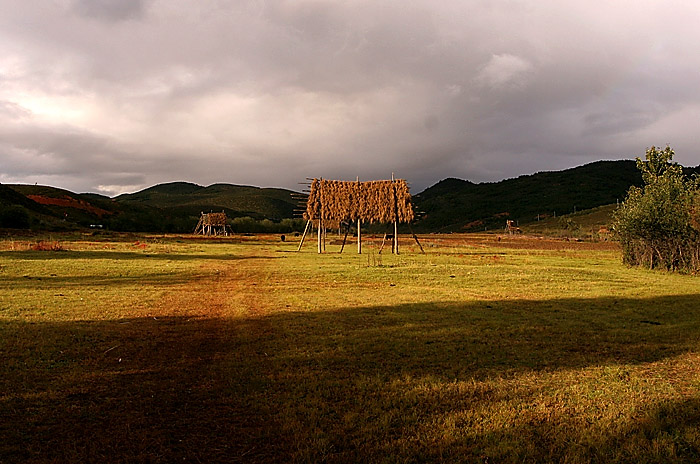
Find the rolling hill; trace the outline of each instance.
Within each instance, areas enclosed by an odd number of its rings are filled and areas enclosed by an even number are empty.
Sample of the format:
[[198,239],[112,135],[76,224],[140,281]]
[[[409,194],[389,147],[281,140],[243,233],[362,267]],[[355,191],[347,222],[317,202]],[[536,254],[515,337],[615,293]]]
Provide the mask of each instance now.
[[6,185],[0,184],[0,208],[19,208],[39,214],[51,215],[50,211],[21,193]]
[[207,212],[225,210],[230,217],[249,216],[256,218],[265,218],[273,220],[280,220],[284,218],[291,218],[298,203],[291,196],[293,192],[288,190],[272,188],[264,188],[226,184],[215,184],[205,187],[185,182],[175,182],[158,185],[132,194],[126,194],[118,196],[114,199],[117,203],[133,205],[146,205],[167,210],[177,209],[186,210],[191,214],[199,215],[201,211]]
[[[10,227],[17,216],[27,217],[24,222],[33,228],[51,230],[80,227],[101,226],[115,231],[191,232],[199,219],[200,212],[225,211],[230,218],[248,227],[265,220],[267,225],[292,218],[298,203],[291,190],[224,184],[214,184],[206,187],[186,182],[172,182],[154,186],[135,193],[122,195],[112,198],[96,194],[78,194],[52,187],[29,185],[0,185],[0,227]],[[522,225],[623,201],[630,186],[642,184],[641,176],[633,160],[617,161],[600,161],[561,171],[542,172],[496,182],[477,184],[469,181],[452,178],[445,179],[413,197],[419,215],[414,230],[424,232],[457,232],[502,229],[509,218]],[[699,168],[686,168],[687,175],[700,172]]]
[[553,216],[566,214],[624,200],[627,191],[631,185],[641,185],[642,179],[634,160],[618,161],[600,161],[563,171],[543,172],[498,182],[477,184],[457,179],[445,179],[414,197],[416,207],[422,214],[416,226],[421,230],[451,232],[502,228],[507,218],[526,223]]
[[206,187],[184,182],[175,182],[153,186],[142,191],[111,198],[96,194],[79,194],[53,187],[30,185],[0,185],[0,208],[14,208],[13,212],[23,211],[29,216],[32,227],[53,230],[80,227],[101,227],[118,231],[189,232],[194,228],[201,212],[225,211],[230,218],[250,217],[258,221],[266,219],[276,221],[292,217],[297,201],[292,198],[293,191],[278,189],[271,189],[225,184],[216,184]]

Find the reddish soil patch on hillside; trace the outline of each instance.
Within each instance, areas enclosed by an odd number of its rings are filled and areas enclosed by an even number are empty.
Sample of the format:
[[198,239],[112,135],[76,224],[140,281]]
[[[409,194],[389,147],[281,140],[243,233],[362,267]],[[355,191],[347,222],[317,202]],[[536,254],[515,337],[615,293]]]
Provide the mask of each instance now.
[[85,201],[66,196],[59,198],[48,197],[40,195],[27,195],[27,197],[40,204],[66,207],[87,211],[100,217],[111,214],[109,211],[96,207]]

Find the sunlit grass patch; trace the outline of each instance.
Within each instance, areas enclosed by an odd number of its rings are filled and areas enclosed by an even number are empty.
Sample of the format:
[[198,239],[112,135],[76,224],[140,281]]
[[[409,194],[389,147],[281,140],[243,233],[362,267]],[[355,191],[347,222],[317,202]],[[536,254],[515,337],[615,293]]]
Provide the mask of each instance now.
[[105,239],[69,237],[60,240],[66,251],[36,251],[0,243],[0,415],[11,419],[0,424],[0,461],[69,461],[436,462],[696,462],[700,448],[700,354],[700,316],[696,278],[623,267],[615,249],[568,242],[527,245],[523,238],[508,244],[486,235],[425,238],[426,253],[381,254],[381,261],[351,252],[318,254],[276,237],[234,237],[214,240],[139,236]]

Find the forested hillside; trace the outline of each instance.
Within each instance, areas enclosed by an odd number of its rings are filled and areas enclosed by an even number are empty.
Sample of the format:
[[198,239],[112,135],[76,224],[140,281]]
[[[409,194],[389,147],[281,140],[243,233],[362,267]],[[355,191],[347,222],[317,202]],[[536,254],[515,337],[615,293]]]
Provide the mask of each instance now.
[[[191,232],[197,223],[201,212],[226,212],[236,231],[275,231],[303,226],[301,219],[292,220],[299,202],[292,190],[223,184],[204,186],[186,182],[172,182],[151,187],[141,191],[112,198],[96,194],[77,194],[59,188],[31,185],[0,185],[0,227],[11,227],[55,230],[82,227],[93,227],[119,231],[172,232]],[[476,184],[466,180],[450,178],[441,181],[413,197],[418,217],[413,229],[423,232],[456,232],[502,229],[507,219],[523,224],[623,201],[630,186],[641,186],[642,178],[633,160],[617,161],[600,161],[562,171],[542,172],[496,182]],[[698,172],[699,168],[684,168],[687,176]],[[287,224],[281,229],[274,225],[282,221]]]
[[414,201],[418,210],[424,214],[416,226],[423,231],[456,231],[483,230],[487,228],[502,227],[507,218],[525,223],[557,215],[562,215],[623,200],[630,185],[641,185],[641,176],[633,160],[618,161],[601,161],[562,171],[543,172],[498,182],[477,184],[457,179],[446,179],[415,196]]

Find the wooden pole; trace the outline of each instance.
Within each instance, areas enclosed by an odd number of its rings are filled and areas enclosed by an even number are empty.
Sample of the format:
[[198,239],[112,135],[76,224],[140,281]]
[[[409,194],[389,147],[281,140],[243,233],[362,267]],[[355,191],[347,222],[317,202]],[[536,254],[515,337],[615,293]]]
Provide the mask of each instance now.
[[409,230],[410,230],[413,237],[420,249],[423,254],[425,254],[425,252],[417,237],[410,224],[409,222]]
[[308,231],[309,227],[311,223],[311,220],[308,220],[307,222],[302,236],[298,247],[297,252],[301,250],[303,244]]
[[[385,231],[380,248],[378,252],[378,254],[382,254],[381,253],[384,247],[387,236],[387,234]],[[393,244],[392,242],[392,246],[393,248]]]
[[394,222],[394,252],[397,256],[399,253],[398,232],[398,222]]
[[349,220],[346,226],[346,230],[344,235],[343,240],[340,251],[338,252],[342,254],[347,238],[350,228],[350,222]]
[[319,180],[319,198],[320,202],[318,230],[318,235],[317,240],[318,252],[320,255],[323,251],[323,200],[322,177]]
[[359,218],[357,221],[357,250],[358,254],[362,254],[361,234],[361,221]]
[[394,184],[395,180],[393,171],[392,173],[392,182],[394,201],[394,212],[395,216],[394,227],[394,238],[392,246],[392,252],[397,255],[399,254],[398,233],[398,209],[397,200],[396,187]]
[[322,222],[319,218],[319,221],[317,233],[317,242],[318,254],[322,253]]
[[[357,250],[358,254],[362,254],[361,235],[361,220],[359,217],[357,220]],[[357,176],[356,180],[359,185],[359,176]]]

